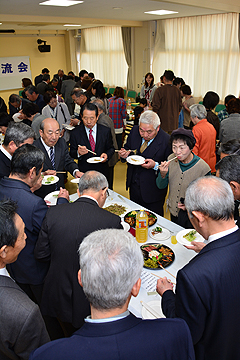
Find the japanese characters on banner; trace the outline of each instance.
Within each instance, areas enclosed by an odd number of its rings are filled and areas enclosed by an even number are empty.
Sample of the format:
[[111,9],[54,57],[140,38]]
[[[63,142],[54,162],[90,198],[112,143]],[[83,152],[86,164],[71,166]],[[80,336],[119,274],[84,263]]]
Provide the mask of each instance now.
[[31,78],[30,61],[28,56],[22,56],[20,57],[1,57],[0,60],[0,90],[3,90],[18,89],[22,87],[22,78]]

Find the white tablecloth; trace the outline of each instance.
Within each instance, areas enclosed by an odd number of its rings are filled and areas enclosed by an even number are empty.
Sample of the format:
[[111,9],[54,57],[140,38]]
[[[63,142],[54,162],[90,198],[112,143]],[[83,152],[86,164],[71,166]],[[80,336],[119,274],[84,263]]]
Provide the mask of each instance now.
[[[173,245],[171,242],[171,236],[169,239],[162,241],[162,244],[169,246],[173,250],[175,254],[175,260],[171,265],[167,267],[167,270],[175,276],[176,276],[178,270],[180,269],[192,259],[196,254],[194,251],[186,249],[184,246],[178,243]],[[142,317],[141,313],[142,309],[140,301],[149,302],[147,301],[157,300],[161,301],[161,297],[157,294],[158,295],[148,295],[146,290],[142,287],[141,288],[139,294],[136,298],[132,297],[129,305],[129,309],[132,313],[138,317]],[[105,204],[104,207],[108,205],[108,203],[112,202],[116,202],[120,203],[125,202],[131,210],[137,210],[143,207],[120,195],[113,191],[109,190],[110,195]],[[171,235],[175,235],[183,228],[168,220],[158,215],[157,223],[171,232]],[[153,272],[162,277],[166,276],[174,282],[177,282],[174,278],[165,271],[161,269],[159,270],[145,269],[148,273],[153,273]],[[147,243],[156,242],[149,237]],[[151,232],[151,226],[148,231]],[[140,246],[143,244],[139,244]],[[156,279],[157,282],[157,276]]]

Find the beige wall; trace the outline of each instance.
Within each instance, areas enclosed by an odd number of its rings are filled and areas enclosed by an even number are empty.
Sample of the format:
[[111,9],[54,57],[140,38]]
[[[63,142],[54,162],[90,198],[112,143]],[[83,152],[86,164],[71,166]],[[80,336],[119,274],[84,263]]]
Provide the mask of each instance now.
[[[30,56],[30,61],[32,76],[32,80],[34,80],[35,76],[41,73],[42,68],[46,67],[49,68],[51,78],[57,72],[59,68],[62,68],[66,73],[71,70],[73,70],[67,67],[70,66],[69,53],[69,42],[68,35],[65,34],[65,32],[61,32],[61,34],[56,36],[55,35],[49,36],[42,34],[38,37],[45,40],[46,40],[47,44],[51,45],[51,53],[41,53],[38,51],[37,36],[31,36],[27,34],[16,35],[8,36],[4,36],[0,35],[0,41],[1,57],[14,56]],[[18,89],[4,91],[0,91],[0,95],[5,101],[8,107],[8,99],[10,94],[14,93],[18,93],[19,90],[22,90],[20,83]]]

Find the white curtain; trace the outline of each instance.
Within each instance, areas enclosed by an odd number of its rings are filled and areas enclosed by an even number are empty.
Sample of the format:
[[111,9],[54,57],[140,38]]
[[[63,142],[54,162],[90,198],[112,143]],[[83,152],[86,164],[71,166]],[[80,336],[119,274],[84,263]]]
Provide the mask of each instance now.
[[240,83],[240,56],[238,40],[239,22],[239,15],[235,13],[223,14],[163,20],[158,21],[156,42],[154,51],[153,72],[157,82],[159,78],[163,73],[165,69],[172,69],[177,77],[182,77],[191,88],[194,96],[199,97],[203,97],[207,91],[216,91],[222,100],[228,93],[239,97]]
[[82,36],[81,40],[80,63],[81,69],[86,69],[94,73],[96,78],[101,80],[105,85],[126,87],[127,83],[127,78],[128,66],[125,59],[122,38],[121,27],[99,27],[97,28],[83,29],[81,32]]

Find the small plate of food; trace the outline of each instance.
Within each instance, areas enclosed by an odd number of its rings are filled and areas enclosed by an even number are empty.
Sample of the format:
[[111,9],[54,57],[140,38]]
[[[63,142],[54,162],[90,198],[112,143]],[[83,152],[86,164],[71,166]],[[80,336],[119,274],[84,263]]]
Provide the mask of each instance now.
[[116,215],[120,216],[124,216],[130,210],[130,206],[126,203],[120,202],[119,201],[115,202],[113,201],[109,202],[107,200],[104,206],[104,209]]
[[149,235],[152,239],[156,241],[160,241],[168,239],[170,237],[170,233],[169,230],[164,228],[157,224],[156,225],[153,229],[150,230]]
[[206,240],[194,229],[184,229],[177,233],[176,238],[179,243],[183,245],[191,245],[191,242],[194,241],[200,242],[204,242]]
[[88,158],[87,161],[89,163],[99,163],[103,161],[104,159],[105,158],[97,157],[90,157],[92,158]]
[[145,158],[141,156],[137,155],[133,155],[129,156],[126,158],[127,162],[133,165],[141,165],[145,163]]
[[149,243],[149,244],[142,245],[141,248],[143,254],[144,260],[144,268],[146,268],[156,270],[167,267],[174,261],[175,257],[175,255],[172,249],[166,245],[153,243]]
[[[128,223],[132,228],[135,228],[136,222],[136,214],[141,210],[135,210],[128,212],[124,217],[124,221]],[[149,227],[153,226],[156,222],[157,220],[157,216],[150,212],[146,210],[143,210],[147,213],[148,217],[148,227]]]
[[50,175],[45,175],[44,177],[43,175],[42,181],[42,185],[51,185],[57,183],[59,181],[59,177],[58,176]]

